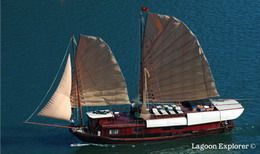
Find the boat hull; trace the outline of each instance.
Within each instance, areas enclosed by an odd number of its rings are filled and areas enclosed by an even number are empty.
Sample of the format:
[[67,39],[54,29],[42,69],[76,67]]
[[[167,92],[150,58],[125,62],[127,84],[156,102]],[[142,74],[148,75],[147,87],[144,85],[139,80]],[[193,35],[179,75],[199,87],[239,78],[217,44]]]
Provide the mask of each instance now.
[[[170,134],[169,132],[165,133],[166,131],[162,129],[162,130],[157,132],[156,135],[151,136],[148,134],[139,135],[133,134],[126,134],[122,136],[113,137],[109,136],[100,136],[92,134],[86,131],[75,131],[75,129],[70,129],[70,132],[78,138],[84,142],[90,143],[103,144],[134,144],[148,142],[152,142],[167,141],[184,138],[193,137],[204,136],[212,134],[221,133],[229,131],[233,129],[234,125],[232,121],[228,121],[225,125],[222,121],[222,123],[215,123],[207,124],[192,126],[186,126],[182,129],[178,129],[176,132],[174,128]],[[216,125],[216,127],[212,129],[212,125]],[[199,130],[197,129],[200,128]]]

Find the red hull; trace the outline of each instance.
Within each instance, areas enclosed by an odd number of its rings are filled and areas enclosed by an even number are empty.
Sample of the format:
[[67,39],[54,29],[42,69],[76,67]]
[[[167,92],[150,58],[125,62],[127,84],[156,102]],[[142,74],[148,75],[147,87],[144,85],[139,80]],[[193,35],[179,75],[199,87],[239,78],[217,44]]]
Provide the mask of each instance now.
[[[220,122],[206,124],[191,126],[176,127],[154,128],[146,128],[139,125],[135,127],[120,128],[120,132],[121,131],[125,132],[122,134],[113,135],[109,135],[103,132],[103,133],[99,135],[92,133],[88,132],[88,130],[80,131],[76,131],[76,127],[75,129],[70,129],[71,132],[81,140],[85,142],[103,144],[120,144],[139,143],[160,141],[175,140],[173,139],[185,138],[195,136],[202,136],[211,134],[220,133],[227,131],[230,131],[234,126],[232,121],[229,121],[225,126]],[[141,129],[143,130],[139,133],[133,131],[137,128]]]

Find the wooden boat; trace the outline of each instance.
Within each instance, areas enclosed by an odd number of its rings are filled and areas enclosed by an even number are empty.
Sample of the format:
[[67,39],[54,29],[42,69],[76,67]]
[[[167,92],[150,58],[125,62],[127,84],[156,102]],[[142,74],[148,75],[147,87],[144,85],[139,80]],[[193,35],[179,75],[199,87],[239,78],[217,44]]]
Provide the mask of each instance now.
[[[141,41],[140,90],[140,97],[139,101],[129,101],[127,86],[124,77],[118,64],[110,48],[101,38],[93,36],[81,35],[77,45],[76,39],[73,36],[70,41],[71,49],[74,51],[66,54],[67,62],[59,85],[46,106],[42,108],[38,115],[51,118],[70,121],[70,126],[63,126],[33,122],[30,121],[31,115],[26,121],[26,123],[69,128],[70,132],[83,141],[94,143],[119,144],[138,143],[169,140],[193,136],[199,136],[228,131],[234,127],[233,120],[239,117],[243,113],[244,109],[240,103],[233,99],[216,99],[219,95],[207,60],[197,38],[183,22],[174,17],[149,12],[147,8],[143,8],[141,12],[141,20],[140,24],[142,37]],[[115,105],[126,105],[131,106],[131,112],[119,112],[110,108]],[[107,106],[107,110],[101,110],[89,111],[90,106]]]

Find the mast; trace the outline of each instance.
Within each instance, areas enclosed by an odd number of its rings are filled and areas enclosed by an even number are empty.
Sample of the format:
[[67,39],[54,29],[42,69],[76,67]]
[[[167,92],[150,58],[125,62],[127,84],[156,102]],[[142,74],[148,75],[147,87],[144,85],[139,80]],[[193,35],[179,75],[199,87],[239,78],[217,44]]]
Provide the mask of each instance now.
[[140,64],[140,101],[142,102],[141,113],[141,117],[144,119],[149,119],[150,117],[150,115],[148,111],[147,110],[147,105],[146,103],[148,99],[147,100],[148,95],[147,91],[148,87],[147,82],[147,78],[151,77],[148,71],[143,64],[144,64],[143,45],[144,31],[145,21],[143,13],[145,13],[149,11],[150,10],[146,7],[141,7],[140,16],[140,21],[141,19],[140,26],[140,48],[141,52],[140,55],[141,59]]
[[144,95],[143,93],[144,87],[144,73],[143,58],[144,60],[143,53],[143,45],[144,31],[145,21],[144,17],[144,13],[148,12],[149,10],[149,8],[142,6],[140,12],[140,73],[139,90],[140,98],[139,98],[142,103]]
[[[80,96],[79,92],[80,94],[79,87],[78,79],[77,66],[77,56],[74,57],[76,57],[75,60],[75,73],[76,87],[77,95],[78,105],[80,120],[80,126],[83,126],[83,113],[80,100]],[[76,48],[74,43],[75,41],[74,35],[72,36],[73,38],[73,42],[72,44],[73,50],[75,53],[76,49],[75,51]]]

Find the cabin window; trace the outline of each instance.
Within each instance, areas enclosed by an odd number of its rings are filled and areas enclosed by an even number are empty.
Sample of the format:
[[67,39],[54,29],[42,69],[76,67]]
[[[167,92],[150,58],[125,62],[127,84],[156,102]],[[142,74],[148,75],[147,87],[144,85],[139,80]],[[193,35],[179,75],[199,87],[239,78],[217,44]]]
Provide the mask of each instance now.
[[134,127],[134,132],[139,133],[139,132],[143,132],[144,129],[140,127],[136,127],[135,129]]
[[109,135],[114,135],[119,134],[119,130],[117,129],[112,129],[110,130],[109,131]]

